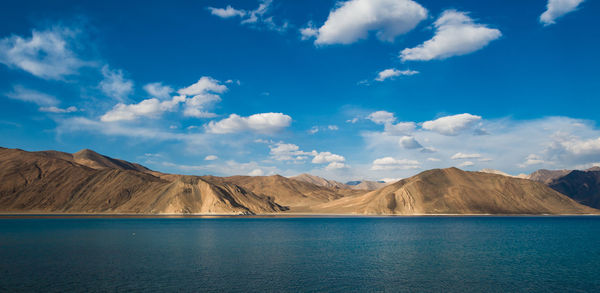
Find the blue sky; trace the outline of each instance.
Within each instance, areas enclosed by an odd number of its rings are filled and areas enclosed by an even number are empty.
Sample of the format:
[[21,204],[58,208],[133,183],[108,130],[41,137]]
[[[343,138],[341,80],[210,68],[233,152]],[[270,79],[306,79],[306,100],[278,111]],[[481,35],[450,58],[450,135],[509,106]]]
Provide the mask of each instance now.
[[513,174],[526,173],[541,168],[584,168],[600,163],[599,95],[600,33],[593,24],[600,8],[596,1],[567,0],[505,1],[421,1],[403,0],[295,1],[247,1],[147,1],[143,5],[113,1],[82,3],[78,1],[22,1],[6,4],[0,15],[0,145],[31,150],[55,149],[70,152],[89,147],[103,154],[137,162],[159,171],[202,175],[271,174],[293,175],[306,172],[340,180],[402,178],[430,168],[457,166],[466,170],[497,169]]

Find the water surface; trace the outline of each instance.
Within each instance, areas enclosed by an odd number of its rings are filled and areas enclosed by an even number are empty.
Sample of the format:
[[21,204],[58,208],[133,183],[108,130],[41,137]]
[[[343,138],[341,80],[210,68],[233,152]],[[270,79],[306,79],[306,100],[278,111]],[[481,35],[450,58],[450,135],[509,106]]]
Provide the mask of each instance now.
[[430,217],[332,218],[43,218],[0,218],[0,291],[36,291],[53,292],[76,291],[257,291],[438,291],[453,292],[476,291],[520,291],[591,292],[600,290],[600,217]]

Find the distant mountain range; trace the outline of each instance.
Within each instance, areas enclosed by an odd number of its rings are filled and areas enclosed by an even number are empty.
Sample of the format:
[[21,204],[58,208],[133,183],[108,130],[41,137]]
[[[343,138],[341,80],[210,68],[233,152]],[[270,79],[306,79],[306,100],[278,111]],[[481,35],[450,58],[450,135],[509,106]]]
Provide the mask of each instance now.
[[319,186],[331,188],[349,189],[362,190],[374,190],[382,187],[387,185],[388,183],[381,181],[370,181],[366,180],[354,181],[350,181],[345,184],[337,181],[332,180],[328,180],[324,178],[317,176],[305,173],[303,174],[291,177],[290,178],[295,180],[314,184]]
[[141,165],[108,157],[86,149],[73,154],[54,151],[31,152],[15,149],[0,148],[0,213],[81,213],[104,214],[291,214],[295,213],[318,214],[393,214],[404,215],[427,214],[594,214],[600,211],[581,204],[598,207],[598,171],[569,172],[566,176],[554,177],[548,187],[542,181],[548,180],[547,176],[534,177],[537,181],[486,172],[467,172],[454,168],[429,170],[391,184],[364,180],[357,184],[346,184],[304,173],[290,178],[279,176],[189,176],[156,172]]

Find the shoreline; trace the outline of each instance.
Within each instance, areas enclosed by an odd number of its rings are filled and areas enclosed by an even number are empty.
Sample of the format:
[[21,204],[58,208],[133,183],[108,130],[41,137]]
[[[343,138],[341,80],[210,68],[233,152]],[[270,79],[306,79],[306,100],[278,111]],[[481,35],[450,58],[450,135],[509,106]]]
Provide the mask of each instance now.
[[600,214],[409,214],[405,215],[399,214],[331,214],[309,213],[288,213],[266,214],[247,215],[241,214],[143,214],[121,213],[14,213],[0,212],[0,220],[5,219],[19,219],[52,218],[56,219],[61,218],[122,218],[136,218],[159,219],[190,218],[207,219],[230,218],[263,218],[267,219],[272,218],[364,218],[419,218],[446,217],[450,218],[469,217],[540,217],[593,217],[600,216]]

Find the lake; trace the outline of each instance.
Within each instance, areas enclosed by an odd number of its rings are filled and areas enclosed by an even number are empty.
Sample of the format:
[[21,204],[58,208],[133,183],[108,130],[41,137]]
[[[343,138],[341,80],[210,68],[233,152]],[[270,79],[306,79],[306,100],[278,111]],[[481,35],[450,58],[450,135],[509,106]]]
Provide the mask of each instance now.
[[577,217],[364,217],[294,218],[185,218],[0,217],[0,291],[18,292],[25,291],[60,292],[69,291],[226,291],[241,292],[288,291],[428,291],[463,292],[467,291],[588,292],[600,290],[600,217],[581,216]]

